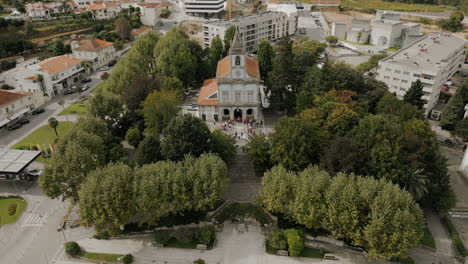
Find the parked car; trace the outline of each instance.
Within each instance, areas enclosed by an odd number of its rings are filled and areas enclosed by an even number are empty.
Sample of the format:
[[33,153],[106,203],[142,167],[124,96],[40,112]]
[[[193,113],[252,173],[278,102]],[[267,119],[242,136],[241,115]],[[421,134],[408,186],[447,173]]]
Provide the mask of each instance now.
[[37,177],[41,175],[42,175],[42,170],[38,169],[27,169],[26,173],[31,176],[35,176]]
[[76,90],[69,88],[67,90],[66,88],[63,92],[63,96],[64,95],[72,94],[76,92]]
[[32,111],[32,115],[36,115],[44,112],[46,111],[42,108],[38,108]]
[[88,84],[87,84],[82,87],[82,91],[85,91],[89,89],[90,88]]
[[23,125],[19,122],[16,122],[14,123],[8,127],[8,130],[14,130],[21,127]]
[[108,65],[106,66],[111,67],[115,65],[117,61],[115,60],[111,60],[108,64]]
[[20,119],[18,122],[22,125],[29,123],[30,123],[30,120],[29,119],[23,118],[24,119]]
[[91,82],[91,79],[90,78],[86,78],[81,81],[82,83],[86,83]]
[[102,71],[108,71],[109,69],[109,67],[108,66],[104,66],[99,70]]

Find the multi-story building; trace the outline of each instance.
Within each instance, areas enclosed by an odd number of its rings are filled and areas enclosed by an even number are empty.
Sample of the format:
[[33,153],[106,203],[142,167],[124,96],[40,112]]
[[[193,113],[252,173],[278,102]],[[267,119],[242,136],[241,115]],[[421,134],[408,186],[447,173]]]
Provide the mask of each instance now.
[[226,0],[178,0],[179,4],[186,14],[194,16],[205,17],[217,17],[221,18],[224,13],[226,6]]
[[36,107],[33,95],[31,93],[21,92],[13,92],[0,90],[0,129],[8,125],[8,124],[16,119],[21,118],[25,114]]
[[121,2],[119,1],[109,1],[105,2],[93,3],[86,7],[86,10],[91,12],[93,15],[93,19],[101,20],[106,19],[112,19],[118,16],[121,10]]
[[465,40],[455,35],[441,32],[433,32],[421,38],[407,47],[381,60],[377,70],[377,79],[387,84],[389,91],[396,94],[398,98],[402,99],[405,93],[410,89],[411,85],[419,79],[424,86],[423,90],[424,94],[423,98],[427,103],[424,105],[426,116],[437,103],[442,85],[457,71],[461,69],[465,54]]
[[166,9],[170,10],[171,5],[170,2],[166,1],[163,1],[159,2],[149,2],[139,3],[138,5],[141,11],[140,19],[142,24],[149,26],[156,26],[158,21],[160,21],[160,17],[162,10]]
[[100,39],[80,39],[71,41],[71,46],[73,54],[73,57],[82,59],[91,63],[93,70],[97,70],[103,66],[108,64],[112,60],[116,57],[116,51],[114,46],[112,42],[105,41]]
[[94,3],[94,0],[74,0],[73,2],[76,6],[76,7],[80,9],[84,9],[88,6]]
[[51,19],[53,14],[57,14],[65,12],[64,11],[63,4],[60,2],[51,2],[47,3],[41,2],[37,2],[35,3],[29,3],[25,5],[25,7],[27,14],[31,19],[35,21],[40,20],[47,20]]
[[264,88],[261,80],[258,61],[254,58],[248,56],[239,33],[237,29],[228,56],[219,61],[217,65],[216,78],[205,80],[201,89],[197,103],[199,106],[199,115],[204,120],[240,120],[249,119],[262,120],[261,108],[263,100],[262,97]]
[[226,31],[232,24],[237,27],[239,31],[240,37],[247,52],[253,52],[257,50],[258,43],[262,40],[267,40],[272,42],[288,35],[293,35],[297,29],[297,13],[292,13],[288,16],[287,14],[280,12],[276,12],[270,11],[243,17],[231,20],[223,20],[205,23],[203,28],[204,42],[205,47],[209,47],[213,38],[218,34],[222,40],[223,39]]

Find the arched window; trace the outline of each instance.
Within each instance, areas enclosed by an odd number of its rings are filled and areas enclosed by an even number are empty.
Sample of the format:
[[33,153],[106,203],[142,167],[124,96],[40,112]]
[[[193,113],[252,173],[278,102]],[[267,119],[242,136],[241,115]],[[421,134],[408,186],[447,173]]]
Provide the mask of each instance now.
[[235,59],[235,65],[238,66],[240,65],[240,56],[236,56]]

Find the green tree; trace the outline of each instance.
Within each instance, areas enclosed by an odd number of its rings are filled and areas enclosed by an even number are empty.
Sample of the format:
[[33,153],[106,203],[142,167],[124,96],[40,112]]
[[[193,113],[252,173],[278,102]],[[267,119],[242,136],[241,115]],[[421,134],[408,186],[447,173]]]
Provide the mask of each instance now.
[[27,38],[32,38],[34,36],[35,32],[33,23],[30,21],[26,21],[24,27],[25,33]]
[[272,70],[273,66],[274,52],[272,47],[270,43],[266,40],[262,40],[258,45],[258,52],[257,57],[259,64],[260,71],[262,80],[266,80],[268,76],[268,73]]
[[83,225],[87,227],[94,227],[98,233],[107,229],[114,234],[119,228],[119,227],[127,223],[131,219],[134,214],[134,210],[133,191],[133,187],[131,183],[133,180],[133,170],[128,166],[120,163],[114,164],[111,163],[106,166],[95,170],[91,172],[83,183],[79,192],[80,204],[80,214]]
[[300,256],[301,253],[304,248],[304,235],[302,231],[294,229],[288,229],[284,231],[284,234],[286,238],[288,246],[289,255],[292,256]]
[[235,144],[236,143],[234,138],[230,136],[225,134],[222,130],[217,129],[212,132],[212,134],[214,143],[213,148],[213,152],[218,154],[222,160],[226,162],[227,163],[231,162],[234,158],[237,150]]
[[324,90],[322,80],[321,71],[317,66],[312,66],[307,69],[301,89],[296,99],[296,113],[300,113],[306,109],[313,107],[313,102],[314,98],[320,94]]
[[283,250],[287,249],[287,242],[284,236],[283,232],[282,232],[278,230],[272,230],[268,235],[268,242],[270,246],[271,247],[278,250]]
[[355,172],[353,173],[361,174],[365,165],[365,158],[358,145],[352,138],[346,137],[336,137],[332,140],[330,144],[324,151],[320,158],[321,167],[331,174],[333,175],[339,172],[350,173]]
[[413,196],[414,200],[418,201],[428,193],[428,186],[429,184],[427,178],[424,174],[424,171],[421,169],[410,169],[405,176],[401,182],[400,185],[401,186]]
[[55,130],[54,131],[57,137],[58,137],[57,126],[58,128],[59,122],[56,118],[52,117],[51,116],[48,120],[48,123],[51,128]]
[[271,151],[270,149],[271,160],[276,163],[284,165],[287,169],[297,170],[302,169],[312,164],[317,164],[319,161],[319,156],[326,141],[326,135],[322,129],[313,121],[304,118],[296,117],[289,118],[287,117],[282,117],[277,123],[275,127],[275,131],[271,136]]
[[81,249],[79,245],[75,241],[71,241],[64,244],[65,252],[69,255],[73,257],[79,255],[79,254],[81,251]]
[[298,178],[294,187],[294,198],[290,206],[291,214],[296,222],[306,226],[308,228],[319,229],[322,225],[323,220],[326,215],[326,207],[324,202],[327,189],[330,184],[331,178],[328,173],[322,171],[316,166],[310,167],[298,174]]
[[420,110],[422,109],[425,103],[425,100],[421,99],[424,94],[423,90],[423,86],[420,80],[419,79],[415,81],[417,82],[412,83],[411,88],[405,93],[404,97],[404,101],[415,106]]
[[184,88],[184,86],[183,84],[178,78],[174,77],[160,76],[161,82],[161,90],[170,91],[174,92],[179,99],[183,94]]
[[293,172],[287,171],[283,166],[279,165],[274,167],[265,173],[262,179],[262,187],[260,193],[258,197],[259,202],[264,206],[266,210],[275,213],[289,213],[289,207],[291,203],[294,199],[295,192],[294,191],[294,187],[297,186],[297,175]]
[[468,81],[465,81],[463,86],[459,88],[453,96],[449,100],[443,112],[442,118],[440,124],[443,128],[449,130],[453,130],[458,122],[463,118],[465,105],[468,103]]
[[465,142],[468,142],[468,118],[466,118],[458,122],[453,133],[459,137]]
[[324,200],[326,208],[323,226],[329,231],[333,237],[342,239],[345,238],[352,238],[355,232],[359,227],[359,196],[358,187],[356,183],[356,177],[353,175],[346,175],[342,173],[338,173],[333,179],[325,193],[325,200]]
[[235,33],[236,30],[236,26],[235,25],[231,25],[226,31],[225,33],[224,40],[224,49],[223,56],[226,56],[228,53],[230,49],[232,40],[233,40]]
[[257,134],[250,137],[248,143],[245,147],[245,150],[249,157],[253,162],[255,171],[262,173],[270,169],[273,165],[271,159],[270,151],[271,145],[269,141],[264,134]]
[[97,93],[90,99],[89,104],[89,114],[94,117],[99,118],[105,121],[110,131],[114,134],[120,134],[123,130],[123,134],[125,131],[122,127],[123,120],[127,113],[127,111],[122,101],[121,97],[111,93]]
[[126,40],[130,38],[131,27],[127,19],[126,18],[121,16],[115,20],[115,26],[118,35],[121,40]]
[[397,117],[402,121],[408,121],[414,119],[423,119],[422,112],[414,105],[405,102],[399,99],[395,95],[387,93],[378,101],[376,108],[376,114],[391,115]]
[[131,146],[138,147],[138,146],[140,142],[143,138],[143,136],[139,129],[137,128],[130,128],[127,132],[125,136],[125,139]]
[[59,140],[51,160],[51,165],[47,167],[44,173],[39,179],[39,185],[44,193],[51,198],[56,198],[60,197],[64,200],[69,199],[73,201],[78,201],[78,191],[81,187],[81,184],[84,180],[89,172],[102,165],[105,159],[105,150],[102,139],[95,135],[84,131],[80,129],[74,129]]
[[53,52],[55,56],[63,55],[64,54],[68,53],[68,50],[66,46],[63,42],[62,40],[56,40],[54,45]]
[[304,37],[294,41],[293,44],[292,50],[294,54],[295,62],[297,65],[298,69],[302,69],[305,70],[306,68],[316,64],[319,56],[321,54],[325,51],[326,46],[327,45],[317,41],[312,41],[307,38],[308,37]]
[[171,91],[162,90],[164,91],[155,91],[148,95],[146,99],[143,103],[143,114],[145,119],[146,129],[148,134],[156,137],[158,135],[165,129],[172,119],[176,117],[179,111],[179,106],[180,102],[175,93]]
[[367,62],[364,62],[358,65],[358,66],[354,69],[360,73],[364,73],[368,71],[377,67],[379,61],[388,56],[388,54],[379,54],[375,55],[372,55]]
[[155,79],[151,77],[140,77],[138,76],[130,82],[129,86],[124,88],[122,96],[121,95],[122,100],[130,111],[134,112],[138,112],[142,107],[142,103],[148,96],[152,91],[159,90],[161,85],[159,79]]
[[147,164],[153,163],[158,161],[162,159],[161,152],[161,148],[160,143],[158,139],[152,136],[147,136],[139,144],[135,154],[135,159],[137,163],[141,166]]
[[221,39],[218,34],[212,39],[209,51],[209,60],[210,60],[212,76],[216,73],[216,70],[218,62],[222,58],[223,54],[223,44]]
[[294,55],[292,49],[292,43],[291,38],[287,37],[281,39],[276,47],[276,55],[273,61],[272,70],[268,73],[267,84],[271,108],[291,111],[295,106],[296,84],[297,80],[295,77],[296,70],[294,66]]
[[414,201],[410,194],[401,190],[397,185],[390,184],[386,184],[374,200],[371,206],[370,221],[368,225],[364,228],[364,233],[367,243],[366,247],[369,252],[370,259],[387,259],[402,257],[410,249],[418,246],[422,236],[423,221],[423,215],[422,211]]
[[213,149],[213,141],[212,136],[206,124],[202,120],[191,115],[183,115],[172,119],[167,127],[163,131],[162,135],[161,150],[162,155],[167,159],[177,161],[182,160],[185,155],[192,155],[196,157],[200,156],[203,152],[211,152]]

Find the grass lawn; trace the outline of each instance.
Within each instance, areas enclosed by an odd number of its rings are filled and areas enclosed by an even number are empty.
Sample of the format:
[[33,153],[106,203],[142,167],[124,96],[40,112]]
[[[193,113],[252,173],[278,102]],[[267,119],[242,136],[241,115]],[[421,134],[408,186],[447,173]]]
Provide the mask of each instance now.
[[59,115],[76,115],[83,116],[87,114],[88,112],[88,100],[81,101],[81,100],[69,106],[62,111]]
[[[27,204],[25,200],[17,198],[4,198],[0,199],[0,225],[8,224],[16,222],[21,215],[25,208]],[[16,202],[17,206],[16,211],[14,215],[10,216],[8,214],[8,209],[10,204],[11,204]]]
[[387,49],[386,50],[386,51],[393,52],[395,52],[399,50],[399,48],[389,48]]
[[[53,129],[47,124],[41,127],[34,131],[11,148],[15,149],[19,149],[22,147],[29,147],[34,146],[38,143],[42,148],[44,143],[47,148],[49,144],[53,144],[55,139],[57,138]],[[73,122],[60,122],[57,128],[58,134],[60,136],[65,134],[71,129],[74,124]]]
[[300,257],[311,258],[322,258],[324,254],[329,253],[331,252],[322,249],[312,248],[305,247],[301,253]]
[[345,8],[366,9],[384,10],[407,11],[418,11],[433,12],[446,11],[450,11],[450,9],[435,5],[414,4],[410,4],[394,2],[387,2],[383,0],[341,0],[341,7]]
[[451,221],[448,217],[444,217],[441,219],[442,223],[447,230],[450,234],[452,238],[454,244],[459,254],[463,256],[468,256],[468,251],[465,247],[458,232],[455,227]]
[[80,257],[85,258],[91,260],[97,261],[112,262],[118,262],[118,260],[117,259],[124,255],[118,254],[113,254],[97,253],[82,251],[80,253]]
[[435,249],[436,248],[434,240],[432,236],[427,227],[425,228],[424,229],[424,233],[422,238],[420,242],[420,244],[425,246],[430,247]]

